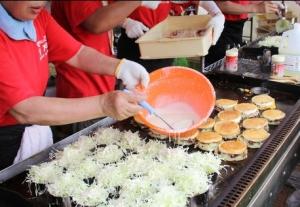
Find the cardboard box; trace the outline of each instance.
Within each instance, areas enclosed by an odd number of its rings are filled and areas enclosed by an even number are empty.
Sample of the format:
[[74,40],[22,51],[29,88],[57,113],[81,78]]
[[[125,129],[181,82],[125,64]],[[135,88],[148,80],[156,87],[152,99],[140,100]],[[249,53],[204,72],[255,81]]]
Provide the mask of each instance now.
[[[136,41],[139,45],[140,50],[141,54],[141,59],[159,59],[166,58],[187,57],[191,57],[204,56],[208,54],[208,51],[212,43],[212,28],[207,26],[212,16],[206,15],[195,15],[193,16],[171,16],[154,27]],[[165,36],[175,31],[194,30],[202,29],[206,29],[202,36],[193,37],[171,38]]]

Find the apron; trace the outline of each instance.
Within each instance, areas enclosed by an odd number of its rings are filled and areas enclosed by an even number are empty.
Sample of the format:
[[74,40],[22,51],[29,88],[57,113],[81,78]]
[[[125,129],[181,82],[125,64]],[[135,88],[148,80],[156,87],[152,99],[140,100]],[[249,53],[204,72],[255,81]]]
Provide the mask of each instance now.
[[0,170],[5,168],[13,164],[21,161],[37,153],[53,144],[53,139],[52,132],[49,126],[29,125],[15,125],[11,126],[0,127]]
[[127,36],[125,30],[126,29],[121,29],[121,35],[118,40],[117,45],[117,57],[120,59],[125,58],[136,62],[144,66],[149,73],[159,68],[171,66],[173,62],[173,59],[158,59],[144,60],[140,59],[140,54],[139,47],[137,43],[135,43],[136,39],[132,39]]
[[207,56],[205,56],[205,65],[207,66],[223,58],[224,58],[226,50],[235,46],[244,44],[242,38],[244,25],[246,21],[247,20],[241,20],[239,21],[225,21],[224,28],[224,29],[220,37],[215,46],[211,46],[210,48]]

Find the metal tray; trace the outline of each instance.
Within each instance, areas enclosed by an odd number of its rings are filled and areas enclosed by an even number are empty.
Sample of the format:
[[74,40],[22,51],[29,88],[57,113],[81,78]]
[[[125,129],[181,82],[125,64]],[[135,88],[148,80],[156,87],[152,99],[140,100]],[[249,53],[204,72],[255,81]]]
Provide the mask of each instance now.
[[208,66],[203,69],[203,73],[207,75],[210,74],[217,74],[221,76],[232,77],[234,81],[236,80],[243,79],[247,78],[247,79],[251,80],[251,82],[255,83],[255,85],[264,87],[264,85],[266,85],[274,88],[278,88],[281,90],[294,91],[298,91],[299,92],[300,85],[299,83],[295,84],[286,83],[274,81],[275,80],[270,79],[271,75],[270,71],[263,71],[260,67],[259,61],[255,60],[240,58],[239,57],[238,64],[238,70],[235,72],[231,72],[224,70],[224,58]]
[[273,33],[269,33],[251,42],[250,42],[239,49],[239,57],[247,59],[257,60],[257,57],[262,55],[264,50],[265,49],[266,49],[270,50],[272,55],[277,54],[278,54],[278,47],[270,47],[260,46],[259,47],[258,42],[264,39],[268,36],[273,36],[280,35],[275,32],[271,32]]
[[[249,203],[252,196],[256,191],[258,186],[262,183],[268,173],[278,160],[287,147],[289,142],[292,142],[295,137],[295,133],[299,131],[300,103],[300,87],[286,87],[286,85],[272,82],[263,82],[259,79],[248,77],[243,77],[231,74],[225,74],[211,73],[207,75],[215,87],[217,97],[237,99],[244,102],[248,101],[250,97],[242,93],[238,88],[249,88],[262,85],[271,90],[270,95],[276,99],[278,108],[286,112],[286,117],[282,123],[276,127],[271,127],[271,136],[260,149],[254,150],[249,150],[248,158],[244,161],[233,163],[224,163],[228,166],[217,179],[209,193],[209,201],[205,204],[199,204],[197,196],[192,203],[191,201],[191,206],[235,206]],[[32,157],[8,168],[0,172],[0,178],[1,186],[20,192],[31,200],[34,206],[48,206],[49,202],[53,206],[62,206],[63,200],[55,199],[47,194],[36,197],[28,193],[29,188],[24,182],[26,170],[29,166],[48,160],[49,151],[62,149],[67,145],[75,141],[82,135],[86,135],[91,133],[99,127],[114,126],[122,130],[139,130],[142,137],[148,137],[147,130],[142,130],[132,124],[132,120],[126,120],[121,122],[117,122],[109,118],[106,118],[75,134],[55,144],[51,147]]]

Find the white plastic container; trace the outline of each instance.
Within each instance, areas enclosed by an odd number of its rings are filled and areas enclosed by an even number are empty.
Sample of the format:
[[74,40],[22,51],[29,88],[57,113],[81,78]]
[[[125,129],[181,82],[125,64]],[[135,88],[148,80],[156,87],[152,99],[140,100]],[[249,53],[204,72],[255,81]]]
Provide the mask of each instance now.
[[300,23],[295,23],[293,29],[287,31],[282,34],[282,39],[281,43],[279,47],[279,54],[296,55],[300,55]]
[[284,32],[282,36],[282,40],[280,45],[279,48],[279,54],[284,55],[285,55],[285,75],[300,75],[300,23],[295,23],[294,25],[294,29]]
[[272,75],[279,77],[283,77],[284,76],[285,64],[285,56],[283,55],[273,55],[272,58]]
[[238,50],[237,48],[233,48],[229,50],[226,50],[225,63],[225,70],[231,72],[236,72],[238,69]]

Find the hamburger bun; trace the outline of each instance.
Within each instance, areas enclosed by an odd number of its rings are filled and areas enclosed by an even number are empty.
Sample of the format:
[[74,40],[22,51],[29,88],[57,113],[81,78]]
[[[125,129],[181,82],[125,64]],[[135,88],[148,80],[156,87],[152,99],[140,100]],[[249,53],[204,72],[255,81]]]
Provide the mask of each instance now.
[[237,100],[225,99],[220,99],[216,100],[216,108],[218,111],[227,110],[233,110],[233,108],[236,104],[237,106],[238,101]]
[[221,122],[217,122],[214,127],[214,130],[219,134],[225,139],[233,139],[237,137],[240,133],[240,128],[238,124],[232,121],[219,121]]
[[266,130],[262,129],[247,129],[242,133],[242,137],[247,144],[248,147],[251,148],[260,148],[263,143],[270,135]]
[[194,144],[195,144],[196,139],[197,135],[198,137],[199,131],[197,128],[194,133],[190,136],[186,137],[181,137],[175,138],[175,143],[179,145],[188,146]]
[[253,117],[258,116],[259,112],[258,109],[256,105],[251,103],[240,103],[242,104],[237,104],[234,108],[235,110],[240,112],[242,114],[242,118],[249,118]]
[[259,110],[274,109],[276,108],[275,101],[275,99],[270,96],[265,94],[260,94],[262,95],[259,95],[252,97],[251,101],[257,106]]
[[218,152],[219,156],[222,160],[229,161],[236,161],[245,160],[243,159],[247,158],[247,145],[244,141],[240,140],[235,140],[233,141],[226,141],[219,144],[217,154]]
[[232,121],[236,123],[239,123],[241,120],[241,113],[238,111],[233,110],[231,111],[223,111],[219,112],[217,116],[218,118],[218,120],[223,121]]
[[249,119],[245,119],[242,124],[243,128],[248,129],[264,129],[268,131],[269,129],[268,124],[268,120],[264,118],[247,118]]
[[281,120],[285,117],[285,113],[283,111],[274,109],[270,109],[272,110],[267,110],[262,113],[262,117],[267,119],[270,125],[276,125],[280,124]]
[[215,124],[215,120],[211,118],[208,118],[206,121],[199,126],[199,129],[203,131],[212,131],[213,128]]
[[222,140],[222,136],[215,132],[207,131],[205,132],[201,132],[197,135],[196,139],[197,143],[196,145],[201,149],[205,151],[212,151],[216,150],[218,146]]

